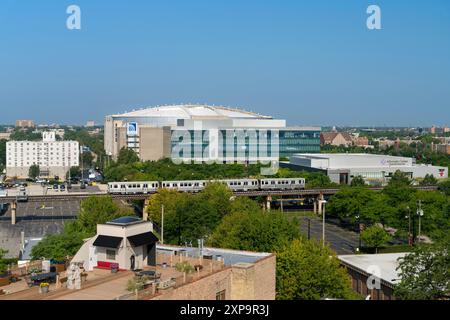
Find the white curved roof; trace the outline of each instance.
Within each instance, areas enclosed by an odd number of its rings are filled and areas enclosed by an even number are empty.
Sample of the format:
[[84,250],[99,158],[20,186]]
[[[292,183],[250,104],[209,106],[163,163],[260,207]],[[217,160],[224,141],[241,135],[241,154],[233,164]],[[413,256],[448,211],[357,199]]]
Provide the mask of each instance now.
[[113,117],[171,117],[183,119],[200,118],[233,118],[256,119],[273,119],[269,116],[265,116],[255,113],[239,109],[234,109],[221,106],[197,105],[183,105],[171,105],[152,107],[135,110],[121,114],[114,115]]

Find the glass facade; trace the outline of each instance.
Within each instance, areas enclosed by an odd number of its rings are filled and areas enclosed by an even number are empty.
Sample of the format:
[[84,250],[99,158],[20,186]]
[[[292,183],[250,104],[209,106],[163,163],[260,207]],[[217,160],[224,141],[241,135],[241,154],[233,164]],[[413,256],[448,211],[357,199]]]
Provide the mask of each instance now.
[[320,153],[320,130],[293,129],[286,128],[279,131],[279,147],[280,157],[289,157],[297,153]]
[[[281,157],[289,157],[297,153],[320,153],[320,130],[290,129],[271,130],[261,129],[220,129],[218,132],[218,143],[217,147],[219,159],[227,160],[246,161],[253,161],[257,159],[266,159],[269,157],[276,157],[276,153]],[[206,153],[209,143],[209,130],[198,131],[190,130],[172,130],[172,137],[171,141],[172,155],[176,154],[182,158],[190,158],[194,159],[194,153],[196,149]],[[278,148],[272,148],[272,143],[278,143]],[[182,152],[190,150],[190,156]]]

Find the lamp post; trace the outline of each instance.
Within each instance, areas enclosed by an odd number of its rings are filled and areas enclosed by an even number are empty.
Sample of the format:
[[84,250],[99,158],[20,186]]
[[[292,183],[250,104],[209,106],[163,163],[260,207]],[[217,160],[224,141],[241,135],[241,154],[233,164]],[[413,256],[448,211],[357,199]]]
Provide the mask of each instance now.
[[411,247],[412,243],[411,234],[411,219],[410,208],[409,206],[405,207],[407,208],[408,214],[405,218],[407,218],[409,220],[408,225],[408,243]]
[[358,224],[359,238],[359,242],[357,250],[357,252],[359,252],[361,247],[361,227],[360,216],[359,214],[354,217],[357,219]]
[[323,204],[322,213],[323,217],[322,218],[323,222],[322,229],[322,244],[324,248],[325,246],[325,204],[328,202],[325,200],[319,200],[319,206],[322,206]]
[[420,243],[421,237],[421,218],[424,214],[423,210],[421,208],[421,199],[420,201],[419,199],[418,204],[417,214],[419,218],[418,233],[418,243]]

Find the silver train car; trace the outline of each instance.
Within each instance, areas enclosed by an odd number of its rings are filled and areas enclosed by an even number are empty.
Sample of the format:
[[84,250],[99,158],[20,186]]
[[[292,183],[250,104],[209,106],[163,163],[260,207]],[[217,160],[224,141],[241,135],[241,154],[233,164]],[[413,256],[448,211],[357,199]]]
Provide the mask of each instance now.
[[153,193],[157,191],[160,185],[158,181],[140,181],[136,182],[112,182],[108,183],[108,193],[113,194],[144,194]]
[[268,178],[266,179],[261,179],[259,180],[260,184],[260,189],[263,190],[289,190],[304,189],[305,187],[305,179],[303,178]]
[[209,182],[220,182],[225,183],[232,191],[241,192],[260,190],[290,190],[305,189],[305,178],[268,178],[266,179],[234,179],[214,180],[210,181],[206,180],[193,180],[171,181],[160,181],[120,182],[112,182],[108,183],[108,193],[113,194],[145,194],[157,192],[158,188],[163,188],[185,192],[198,192],[204,189]]

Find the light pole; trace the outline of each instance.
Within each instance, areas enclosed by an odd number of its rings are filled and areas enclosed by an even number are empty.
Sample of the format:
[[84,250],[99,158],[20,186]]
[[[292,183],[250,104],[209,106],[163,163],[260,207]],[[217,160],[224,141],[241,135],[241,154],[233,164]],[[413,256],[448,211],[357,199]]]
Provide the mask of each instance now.
[[411,236],[411,219],[410,208],[409,206],[405,207],[407,208],[408,214],[405,218],[408,218],[409,222],[408,225],[408,242],[410,246],[412,245]]
[[324,248],[325,246],[325,204],[328,202],[325,200],[319,200],[319,206],[322,206],[323,203],[322,212],[323,216],[322,223],[323,221],[322,230],[322,244]]
[[359,242],[357,250],[357,252],[359,252],[361,247],[361,227],[360,216],[359,214],[354,217],[356,218],[358,223],[359,237]]
[[421,236],[421,218],[424,214],[423,210],[421,208],[421,200],[418,200],[418,205],[417,214],[419,218],[418,233],[418,241],[420,244]]
[[162,205],[161,210],[161,244],[164,244],[164,205]]

